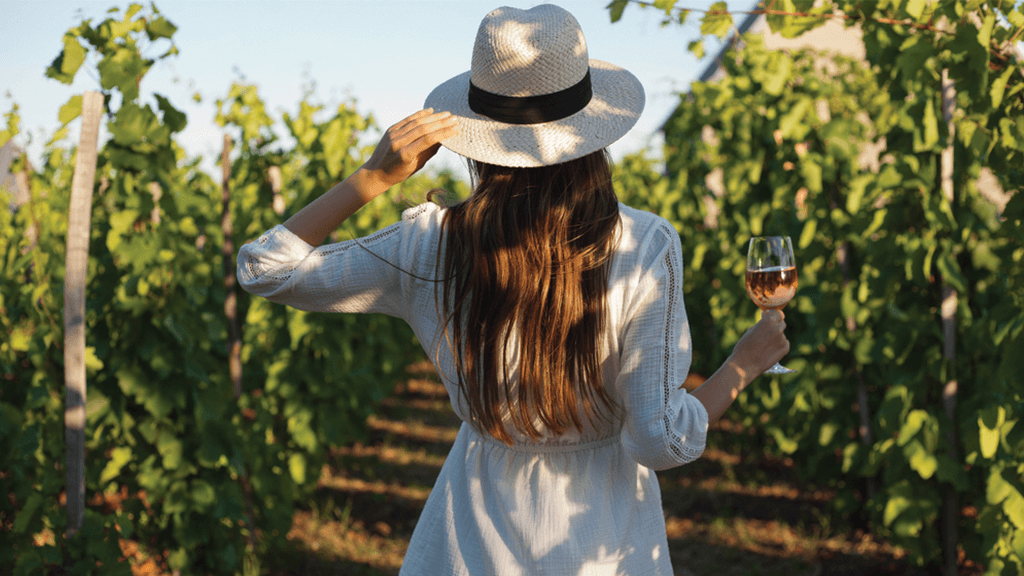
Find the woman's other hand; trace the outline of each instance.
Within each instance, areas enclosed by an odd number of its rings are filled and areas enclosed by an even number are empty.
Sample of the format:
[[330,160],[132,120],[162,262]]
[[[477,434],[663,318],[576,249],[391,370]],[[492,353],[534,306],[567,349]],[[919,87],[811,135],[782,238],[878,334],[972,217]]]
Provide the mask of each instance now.
[[709,378],[692,393],[704,406],[708,414],[709,424],[717,421],[737,397],[741,391],[757,377],[787,354],[790,349],[790,344],[784,334],[785,324],[783,312],[775,310],[768,310],[763,313],[760,321],[752,327],[740,338],[726,362]]
[[784,357],[790,351],[790,344],[784,333],[786,325],[783,313],[779,310],[764,310],[759,322],[746,331],[734,347],[731,357],[746,372],[755,376],[759,375]]
[[383,191],[407,179],[424,166],[427,161],[437,153],[442,141],[457,134],[457,118],[448,112],[433,113],[433,109],[423,109],[396,123],[387,130],[368,161],[361,168],[377,190]]

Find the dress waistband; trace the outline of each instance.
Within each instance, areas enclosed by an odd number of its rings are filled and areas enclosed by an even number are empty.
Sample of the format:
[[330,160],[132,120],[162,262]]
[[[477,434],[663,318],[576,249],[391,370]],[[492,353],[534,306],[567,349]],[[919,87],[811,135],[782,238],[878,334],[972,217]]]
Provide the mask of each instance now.
[[579,443],[554,445],[542,444],[514,444],[510,446],[485,433],[481,433],[464,421],[462,425],[476,439],[510,451],[533,454],[562,453],[567,453],[592,450],[601,448],[620,442],[620,434],[615,434],[611,436],[597,440]]

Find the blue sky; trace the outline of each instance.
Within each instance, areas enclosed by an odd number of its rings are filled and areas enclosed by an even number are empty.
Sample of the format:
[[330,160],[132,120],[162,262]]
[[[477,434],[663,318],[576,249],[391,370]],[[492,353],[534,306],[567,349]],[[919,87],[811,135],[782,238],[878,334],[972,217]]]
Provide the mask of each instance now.
[[[486,13],[504,2],[475,0],[335,1],[295,0],[157,0],[158,10],[179,28],[174,38],[181,54],[158,63],[143,82],[142,93],[161,93],[188,115],[189,124],[178,140],[190,155],[203,154],[209,168],[218,154],[223,131],[214,124],[215,100],[226,95],[231,84],[241,75],[256,86],[276,119],[282,110],[295,111],[307,81],[316,81],[316,95],[322,102],[336,104],[355,97],[358,111],[373,113],[382,129],[421,107],[432,87],[468,69],[477,26]],[[68,97],[99,86],[95,78],[81,71],[69,87],[44,77],[45,69],[60,50],[63,33],[86,17],[101,21],[111,6],[127,7],[127,1],[6,0],[0,22],[0,111],[7,112],[13,103],[19,104],[23,132],[15,141],[27,146],[33,162],[39,158],[43,145],[58,127],[57,112]],[[611,25],[605,0],[564,0],[557,3],[574,14],[585,32],[591,57],[622,65],[639,77],[647,93],[647,107],[637,127],[611,148],[614,157],[651,146],[651,137],[703,66],[685,48],[700,35],[694,25],[661,27],[659,11],[629,7],[620,22]],[[446,152],[434,160],[437,167],[462,167],[456,155]],[[728,4],[732,10],[750,10],[755,0],[734,0]],[[693,8],[709,7],[711,0],[680,3]],[[527,8],[544,2],[504,3]],[[202,95],[202,103],[191,101],[194,91]]]

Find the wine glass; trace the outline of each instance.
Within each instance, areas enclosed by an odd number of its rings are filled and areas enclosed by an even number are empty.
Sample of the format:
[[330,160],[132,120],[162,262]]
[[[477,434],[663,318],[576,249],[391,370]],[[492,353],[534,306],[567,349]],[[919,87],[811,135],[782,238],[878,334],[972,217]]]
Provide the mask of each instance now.
[[[776,309],[780,310],[794,297],[798,284],[798,280],[791,240],[788,236],[751,237],[748,249],[747,269],[745,282],[748,295],[761,310]],[[767,374],[790,374],[798,371],[784,367],[779,362],[764,372]]]

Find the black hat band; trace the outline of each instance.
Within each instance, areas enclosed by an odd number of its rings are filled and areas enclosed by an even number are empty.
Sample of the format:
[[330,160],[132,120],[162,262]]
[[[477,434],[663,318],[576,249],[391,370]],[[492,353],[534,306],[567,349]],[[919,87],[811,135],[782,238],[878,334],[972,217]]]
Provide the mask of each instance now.
[[517,97],[505,96],[491,93],[477,87],[470,82],[468,97],[470,109],[476,113],[507,124],[535,124],[559,120],[572,115],[585,108],[592,98],[591,74],[589,69],[581,81],[561,91],[537,96]]

